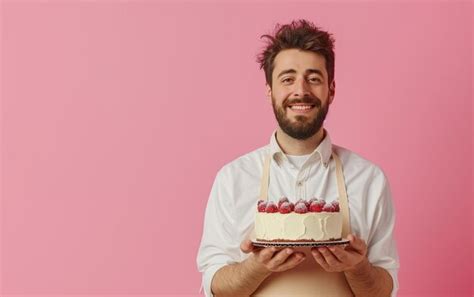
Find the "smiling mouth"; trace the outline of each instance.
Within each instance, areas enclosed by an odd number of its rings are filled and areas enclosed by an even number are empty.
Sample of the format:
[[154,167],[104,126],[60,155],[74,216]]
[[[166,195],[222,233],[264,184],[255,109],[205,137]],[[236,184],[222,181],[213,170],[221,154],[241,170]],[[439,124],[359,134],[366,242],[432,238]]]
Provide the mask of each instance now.
[[307,113],[313,110],[315,106],[315,105],[306,104],[304,105],[298,104],[300,105],[289,105],[287,108],[294,112],[299,114],[303,113]]

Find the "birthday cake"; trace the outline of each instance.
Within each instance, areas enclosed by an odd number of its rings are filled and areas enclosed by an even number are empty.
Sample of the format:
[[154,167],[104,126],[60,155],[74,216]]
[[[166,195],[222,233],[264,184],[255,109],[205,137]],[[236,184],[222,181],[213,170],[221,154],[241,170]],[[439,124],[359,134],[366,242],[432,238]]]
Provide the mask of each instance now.
[[271,201],[267,201],[259,200],[257,204],[257,210],[255,222],[255,232],[257,241],[286,242],[313,242],[339,240],[341,239],[343,217],[337,201],[329,202],[315,198],[308,200],[299,200],[294,204],[290,202],[288,198],[282,197],[277,204]]

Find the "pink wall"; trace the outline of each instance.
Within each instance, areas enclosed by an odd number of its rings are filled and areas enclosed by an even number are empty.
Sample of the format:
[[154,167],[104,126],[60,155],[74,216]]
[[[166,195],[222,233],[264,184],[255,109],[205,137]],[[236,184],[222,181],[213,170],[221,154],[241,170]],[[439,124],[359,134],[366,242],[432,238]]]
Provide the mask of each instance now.
[[309,18],[334,33],[336,40],[336,99],[326,123],[335,143],[348,147],[381,165],[390,178],[397,210],[397,238],[401,260],[399,296],[468,296],[472,294],[473,205],[472,104],[472,3],[395,3],[355,2],[279,4],[241,2],[232,4],[141,2],[9,2],[2,3],[2,159],[1,242],[2,294],[79,294],[90,295],[113,294],[197,294],[201,278],[194,265],[206,201],[217,170],[232,159],[266,143],[276,123],[264,96],[264,78],[254,59],[262,45],[258,37],[270,31],[276,22],[285,22],[295,18]]
[[[472,79],[474,66],[474,33],[472,30],[474,27],[474,17],[473,19],[474,11],[474,5],[471,4],[471,87],[471,102],[472,112],[471,116],[472,130],[471,132],[474,132],[474,116],[473,118],[474,110],[474,103],[472,103],[472,99],[474,98],[474,83]],[[471,180],[472,178],[471,185],[471,199],[474,197],[474,150],[473,152],[474,146],[474,137],[471,136]],[[473,233],[474,227],[474,202],[471,201],[472,207],[472,212],[471,216],[472,220],[471,225],[471,246],[474,250],[474,237]],[[471,285],[471,290],[474,295],[474,267],[474,255],[471,251],[471,258],[472,262],[471,271],[472,280]]]

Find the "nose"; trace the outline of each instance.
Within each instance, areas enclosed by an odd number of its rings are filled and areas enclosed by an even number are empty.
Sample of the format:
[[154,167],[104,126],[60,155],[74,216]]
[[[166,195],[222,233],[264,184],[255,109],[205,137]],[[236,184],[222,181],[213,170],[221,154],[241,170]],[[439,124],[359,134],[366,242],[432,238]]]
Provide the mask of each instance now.
[[298,78],[294,85],[294,96],[302,98],[306,96],[310,95],[309,85],[308,85],[307,81],[303,78]]

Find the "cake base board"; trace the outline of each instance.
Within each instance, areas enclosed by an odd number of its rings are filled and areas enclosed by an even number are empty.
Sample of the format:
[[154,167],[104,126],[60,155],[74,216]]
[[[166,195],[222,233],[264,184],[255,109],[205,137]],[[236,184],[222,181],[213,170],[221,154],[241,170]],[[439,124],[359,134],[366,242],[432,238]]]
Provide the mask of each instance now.
[[254,246],[261,247],[302,247],[300,246],[315,247],[327,246],[342,245],[349,244],[350,241],[347,239],[336,240],[330,241],[296,241],[292,242],[288,241],[261,241],[254,239],[251,240]]

